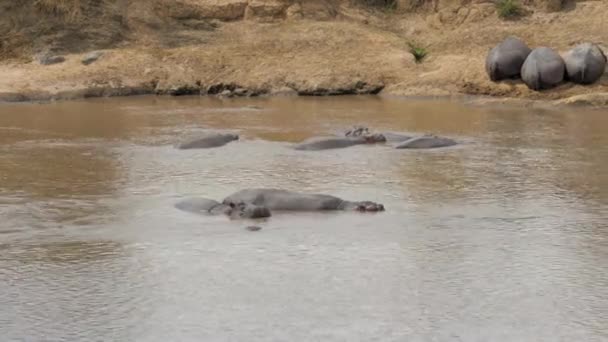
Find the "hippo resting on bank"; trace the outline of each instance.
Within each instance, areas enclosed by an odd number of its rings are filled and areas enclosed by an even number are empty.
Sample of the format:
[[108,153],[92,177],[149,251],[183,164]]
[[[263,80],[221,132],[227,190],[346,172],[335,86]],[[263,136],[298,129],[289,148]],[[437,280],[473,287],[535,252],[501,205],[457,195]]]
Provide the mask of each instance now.
[[[457,144],[457,142],[451,139],[434,135],[426,135],[414,137],[410,135],[390,132],[383,132],[379,135],[385,136],[387,141],[398,143],[395,147],[397,149],[412,149],[435,148],[452,146]],[[362,126],[355,126],[353,129],[346,131],[345,136],[364,136],[371,134],[369,128]]]
[[584,43],[575,47],[563,55],[563,59],[566,67],[567,79],[575,83],[584,84],[591,84],[597,81],[602,76],[606,69],[607,59],[604,53],[597,45],[589,43]]
[[210,215],[226,215],[231,218],[262,218],[271,216],[270,210],[263,206],[258,206],[254,204],[241,202],[237,203],[223,204],[211,199],[199,198],[187,198],[177,203],[175,207],[181,210],[194,213]]
[[240,203],[252,204],[259,207],[264,207],[270,210],[285,211],[316,211],[339,210],[349,211],[372,212],[384,211],[384,205],[369,201],[348,201],[334,196],[322,194],[309,194],[277,189],[268,189],[260,188],[258,189],[247,189],[239,191],[227,197],[223,200],[223,204],[230,206]]
[[386,138],[380,134],[369,134],[371,135],[347,137],[316,137],[308,139],[294,146],[294,150],[302,150],[311,151],[331,149],[350,147],[351,146],[365,144],[371,144],[385,142]]
[[535,90],[548,89],[556,86],[564,80],[565,68],[564,60],[562,58],[557,52],[552,49],[545,47],[540,47],[534,49],[528,56],[521,69],[521,77],[524,83],[531,89]]
[[235,134],[225,133],[206,133],[196,137],[190,138],[176,145],[176,148],[181,149],[211,148],[215,147],[219,147],[224,145],[232,141],[239,139],[239,136]]
[[507,38],[499,44],[490,50],[486,58],[485,68],[488,75],[492,81],[497,81],[510,78],[515,78],[519,76],[521,71],[521,68],[531,51],[529,47],[520,39],[511,36]]

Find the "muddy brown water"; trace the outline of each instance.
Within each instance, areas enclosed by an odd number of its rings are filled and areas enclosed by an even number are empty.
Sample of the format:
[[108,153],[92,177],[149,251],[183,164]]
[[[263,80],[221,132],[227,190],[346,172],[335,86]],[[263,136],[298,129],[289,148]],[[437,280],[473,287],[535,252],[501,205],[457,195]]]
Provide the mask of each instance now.
[[[457,103],[372,97],[236,99],[135,97],[131,98],[0,106],[0,334],[2,341],[581,341],[608,341],[608,112],[579,109],[540,110],[465,106]],[[382,202],[387,212],[375,214],[345,213],[280,213],[265,221],[231,221],[223,217],[204,217],[178,211],[172,205],[185,196],[203,196],[218,199],[246,187],[277,187]],[[293,151],[288,146],[309,136],[337,133],[353,124],[365,124],[379,129],[448,135],[466,143],[458,147],[428,151],[396,150],[381,146],[362,146],[319,152]],[[180,151],[171,147],[180,136],[210,128],[240,132],[241,140],[217,149]],[[255,233],[244,228],[250,225],[263,227]]]

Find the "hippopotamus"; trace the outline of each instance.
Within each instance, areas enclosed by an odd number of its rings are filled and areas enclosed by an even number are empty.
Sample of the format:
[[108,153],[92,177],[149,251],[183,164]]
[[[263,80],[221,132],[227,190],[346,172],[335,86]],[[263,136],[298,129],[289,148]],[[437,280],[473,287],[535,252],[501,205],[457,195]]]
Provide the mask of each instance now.
[[367,212],[373,212],[384,211],[384,205],[369,201],[349,201],[334,196],[322,194],[313,194],[303,193],[285,190],[266,188],[253,188],[239,191],[225,198],[222,203],[230,207],[238,203],[245,203],[279,211],[318,211],[337,210]]
[[306,140],[292,147],[296,150],[302,150],[311,151],[331,149],[344,148],[356,145],[367,144],[371,144],[385,142],[386,138],[380,134],[371,134],[371,135],[351,137],[314,137]]
[[[387,132],[381,132],[380,135],[384,136],[387,141],[398,144],[394,148],[401,149],[409,148],[408,149],[436,148],[456,145],[458,143],[451,139],[428,134],[426,135],[415,137],[403,133]],[[366,136],[371,134],[369,128],[362,126],[356,126],[353,128],[346,131],[345,136]]]
[[521,77],[524,83],[531,89],[535,90],[548,89],[556,86],[564,80],[565,68],[564,60],[562,58],[557,52],[550,48],[546,47],[540,47],[534,49],[527,57],[521,69]]
[[586,43],[578,45],[563,55],[563,59],[565,63],[567,79],[575,83],[584,84],[591,84],[597,81],[602,76],[605,71],[607,62],[606,56],[601,49],[597,45],[589,43]]
[[449,138],[436,136],[437,135],[422,135],[424,136],[415,137],[404,141],[395,146],[396,149],[424,149],[444,147],[452,146],[457,144],[457,142]]
[[[394,132],[390,132],[381,132],[376,134],[383,136],[386,142],[401,142],[412,138],[412,136],[406,134]],[[344,135],[347,137],[351,137],[368,136],[373,135],[368,127],[362,126],[354,126],[353,128],[346,131]]]
[[492,81],[497,81],[510,78],[515,78],[520,76],[521,69],[526,59],[531,52],[531,50],[523,41],[515,37],[511,36],[508,37],[499,44],[490,50],[486,58],[485,67],[487,73]]
[[235,134],[225,133],[206,133],[196,137],[190,138],[176,145],[176,148],[181,149],[211,148],[215,147],[219,147],[224,145],[232,141],[239,139],[239,136]]
[[175,204],[175,208],[185,211],[199,214],[214,215],[226,215],[231,218],[261,218],[270,217],[271,213],[269,209],[261,205],[257,205],[252,203],[238,202],[232,202],[228,204],[224,204],[214,200],[203,198],[187,198]]

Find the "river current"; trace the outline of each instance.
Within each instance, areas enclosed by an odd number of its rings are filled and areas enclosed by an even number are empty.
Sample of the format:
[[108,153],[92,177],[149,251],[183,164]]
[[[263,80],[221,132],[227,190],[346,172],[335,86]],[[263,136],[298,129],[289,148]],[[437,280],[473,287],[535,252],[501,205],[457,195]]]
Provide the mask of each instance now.
[[[37,104],[0,104],[0,340],[8,341],[608,341],[608,116],[606,111],[575,108],[540,109],[472,106],[453,102],[377,97],[219,99],[194,97],[160,98],[146,96]],[[251,233],[243,228],[251,222],[195,215],[177,210],[173,204],[189,195],[220,199],[238,190],[253,187],[271,187],[330,194],[353,200],[370,200],[385,204],[385,213],[279,213],[258,224],[263,230]],[[291,150],[289,145],[312,136],[339,133],[357,123],[381,130],[439,134],[455,138],[461,145],[437,150],[398,150],[380,145],[311,152]],[[177,150],[172,146],[183,136],[212,128],[240,133],[240,140],[214,150]]]

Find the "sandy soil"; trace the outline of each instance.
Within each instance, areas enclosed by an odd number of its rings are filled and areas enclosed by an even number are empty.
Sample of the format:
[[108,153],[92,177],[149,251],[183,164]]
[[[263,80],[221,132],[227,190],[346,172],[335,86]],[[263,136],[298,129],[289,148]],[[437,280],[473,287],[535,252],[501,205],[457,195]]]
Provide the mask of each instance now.
[[[484,60],[488,50],[509,34],[516,35],[526,40],[531,47],[548,46],[564,52],[578,43],[588,41],[608,46],[608,3],[604,1],[575,2],[569,8],[555,13],[534,12],[518,20],[506,21],[499,19],[492,4],[478,3],[448,7],[435,11],[415,13],[370,12],[356,7],[341,7],[338,15],[333,18],[283,18],[276,20],[242,20],[222,21],[212,30],[186,32],[197,37],[182,44],[161,44],[156,40],[139,37],[105,50],[106,54],[98,61],[87,66],[80,62],[86,51],[65,54],[66,63],[44,66],[22,58],[0,60],[0,99],[13,101],[24,100],[38,100],[151,93],[166,94],[220,93],[226,89],[242,88],[242,95],[283,94],[318,95],[372,93],[411,96],[446,96],[479,95],[500,100],[513,99],[569,104],[608,106],[608,72],[595,85],[583,86],[566,83],[554,89],[540,92],[531,91],[520,81],[490,82],[484,70]],[[420,63],[416,63],[406,44],[412,40],[426,46],[430,55]]]

